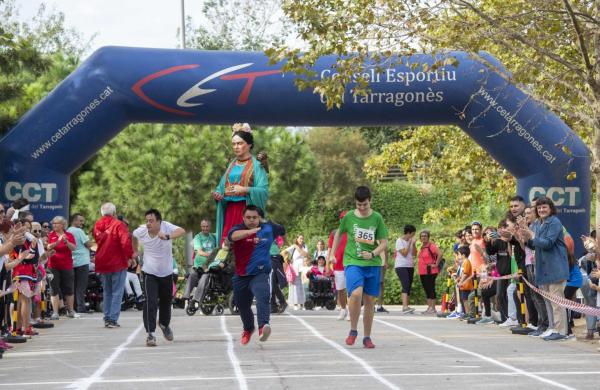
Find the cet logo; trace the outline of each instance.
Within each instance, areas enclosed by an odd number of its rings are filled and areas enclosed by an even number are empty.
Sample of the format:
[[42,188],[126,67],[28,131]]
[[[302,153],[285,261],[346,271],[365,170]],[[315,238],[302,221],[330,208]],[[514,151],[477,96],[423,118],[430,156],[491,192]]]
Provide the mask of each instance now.
[[48,203],[57,201],[57,183],[21,183],[12,181],[6,183],[4,190],[5,198],[9,201],[13,201],[22,197],[26,199],[30,202],[43,202]]
[[530,202],[534,197],[546,196],[552,200],[556,206],[579,206],[581,202],[581,192],[579,187],[551,187],[547,188],[541,187],[531,187],[529,194]]
[[[211,74],[201,80],[190,88],[177,99],[176,106],[185,108],[202,105],[204,103],[191,103],[190,100],[199,96],[205,95],[218,91],[213,88],[206,89],[202,88],[204,84],[216,78],[223,80],[230,80],[247,79],[246,83],[244,87],[241,91],[237,101],[237,105],[246,105],[255,80],[260,77],[281,73],[281,70],[274,70],[232,74],[231,73],[251,66],[254,63],[247,63],[239,65],[232,66]],[[194,113],[160,103],[145,94],[142,90],[143,86],[154,80],[173,73],[193,69],[201,66],[197,64],[190,64],[171,67],[154,73],[143,78],[136,82],[132,88],[133,92],[146,102],[151,105],[161,110],[171,113],[184,116],[194,116]]]

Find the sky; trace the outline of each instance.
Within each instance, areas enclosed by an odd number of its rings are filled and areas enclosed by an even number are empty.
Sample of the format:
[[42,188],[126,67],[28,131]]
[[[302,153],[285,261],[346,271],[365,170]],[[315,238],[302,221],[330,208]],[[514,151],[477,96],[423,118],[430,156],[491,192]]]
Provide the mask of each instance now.
[[[48,10],[56,10],[64,13],[66,26],[74,28],[81,33],[88,39],[97,34],[91,45],[89,54],[99,47],[110,45],[165,48],[175,48],[181,43],[177,36],[177,32],[181,25],[181,0],[33,0],[17,0],[16,4],[19,10],[19,20],[24,21],[28,20],[36,14],[40,4],[45,3]],[[203,0],[185,0],[185,10],[187,16],[191,16],[196,21],[200,19],[201,9]]]

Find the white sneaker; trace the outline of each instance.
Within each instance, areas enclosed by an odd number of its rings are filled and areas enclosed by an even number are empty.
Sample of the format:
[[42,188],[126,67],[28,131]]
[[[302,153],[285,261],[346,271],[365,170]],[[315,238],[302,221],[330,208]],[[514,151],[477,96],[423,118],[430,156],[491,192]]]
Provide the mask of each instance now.
[[500,312],[491,310],[491,316],[495,323],[496,322],[501,322],[501,317]]
[[530,323],[527,325],[527,328],[535,330],[539,329],[538,328],[538,327],[533,325]]
[[511,327],[519,325],[518,321],[515,319],[508,318],[505,322],[499,325],[501,327]]
[[553,333],[555,333],[554,329],[550,328],[548,328],[541,336],[540,334],[540,338],[546,337],[552,334]]
[[350,322],[349,321],[351,320],[350,317],[349,311],[347,309],[346,321]]
[[338,317],[337,320],[343,320],[347,317],[347,313],[348,314],[346,309],[341,309]]

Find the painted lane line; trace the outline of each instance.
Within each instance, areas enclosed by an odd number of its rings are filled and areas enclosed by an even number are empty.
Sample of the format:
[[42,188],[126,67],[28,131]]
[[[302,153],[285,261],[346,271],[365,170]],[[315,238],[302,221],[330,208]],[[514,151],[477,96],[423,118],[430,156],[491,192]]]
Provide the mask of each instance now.
[[86,390],[93,384],[99,380],[101,376],[113,363],[125,349],[137,336],[141,331],[143,329],[143,325],[139,325],[129,336],[126,341],[117,347],[110,356],[104,362],[90,377],[86,378],[79,379],[78,381],[72,383],[68,388],[72,389],[81,390]]
[[234,372],[239,385],[239,390],[247,390],[248,388],[246,380],[244,376],[241,368],[240,363],[234,352],[234,344],[232,335],[228,332],[226,324],[226,316],[222,315],[224,316],[220,316],[220,321],[222,330],[227,339],[227,352],[231,363],[234,369]]
[[[234,376],[223,377],[181,376],[166,377],[107,379],[99,379],[94,384],[127,383],[177,382],[198,381],[228,381],[237,380]],[[477,377],[486,376],[513,377],[521,376],[521,373],[511,372],[469,372],[465,373],[457,372],[451,372],[441,373],[400,373],[380,374],[385,377],[452,377],[473,376]],[[367,378],[372,376],[369,374],[360,374],[349,373],[345,374],[297,374],[265,375],[252,375],[244,377],[248,380],[281,379],[310,378]],[[591,375],[596,376],[600,375],[600,371],[576,371],[570,372],[548,371],[530,373],[540,375],[573,376]],[[19,386],[52,385],[70,384],[73,381],[46,381],[34,382],[29,382],[0,383],[0,387]]]
[[438,346],[440,346],[459,352],[470,355],[503,368],[538,381],[560,388],[567,390],[576,390],[574,388],[523,370],[475,352],[464,349],[439,341],[402,327],[383,320],[375,319],[375,321],[409,334]]
[[330,340],[319,333],[315,328],[308,324],[305,320],[301,318],[288,313],[289,316],[295,319],[299,322],[309,330],[317,337],[325,342],[343,354],[347,356],[361,365],[365,370],[369,374],[378,381],[387,387],[394,390],[400,390],[400,387],[399,387],[387,380],[381,375],[372,367],[364,360],[350,352],[338,344]]

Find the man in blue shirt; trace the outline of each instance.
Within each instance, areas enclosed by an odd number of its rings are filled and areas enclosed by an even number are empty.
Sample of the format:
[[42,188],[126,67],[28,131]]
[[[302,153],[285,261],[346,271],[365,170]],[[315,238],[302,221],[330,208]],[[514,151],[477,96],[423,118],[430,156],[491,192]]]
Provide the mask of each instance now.
[[246,346],[255,330],[254,321],[254,315],[251,308],[252,302],[256,296],[257,316],[260,341],[266,341],[271,333],[269,322],[270,318],[270,287],[269,283],[271,268],[270,248],[276,236],[285,236],[285,230],[283,226],[271,222],[261,221],[263,214],[262,210],[254,205],[249,205],[244,208],[243,224],[236,225],[229,230],[228,239],[232,243],[236,261],[235,274],[233,280],[234,300],[239,309],[243,325],[241,344]]

